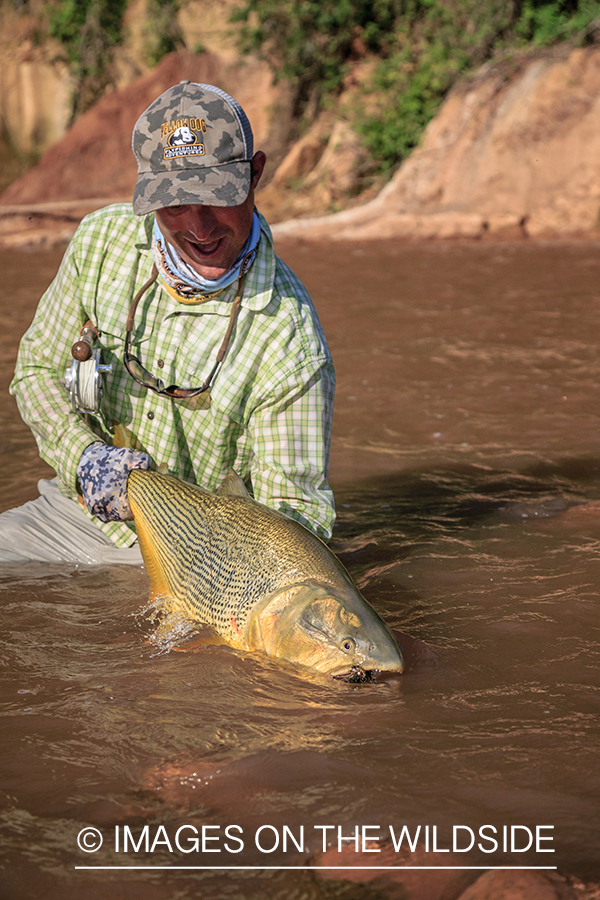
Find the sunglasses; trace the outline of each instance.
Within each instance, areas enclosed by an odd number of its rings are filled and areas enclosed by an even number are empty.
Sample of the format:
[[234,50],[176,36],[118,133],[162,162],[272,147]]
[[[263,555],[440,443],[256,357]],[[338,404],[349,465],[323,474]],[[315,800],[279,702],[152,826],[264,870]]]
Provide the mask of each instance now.
[[144,367],[139,358],[131,353],[131,337],[134,326],[134,318],[137,307],[142,297],[157,279],[158,271],[154,264],[150,279],[145,283],[133,299],[129,312],[126,325],[126,334],[124,352],[124,366],[129,375],[139,384],[157,394],[177,399],[189,399],[206,392],[210,387],[227,351],[236,322],[240,307],[245,273],[240,277],[236,297],[232,305],[228,326],[214,365],[207,379],[199,388],[182,388],[176,385],[165,386],[164,382],[152,374]]

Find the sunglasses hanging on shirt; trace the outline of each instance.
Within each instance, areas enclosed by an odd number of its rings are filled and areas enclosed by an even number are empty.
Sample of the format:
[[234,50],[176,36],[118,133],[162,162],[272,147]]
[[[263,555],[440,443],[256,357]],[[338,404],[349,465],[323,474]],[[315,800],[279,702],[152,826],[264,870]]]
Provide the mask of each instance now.
[[228,326],[213,367],[202,386],[194,388],[183,388],[176,385],[165,386],[164,382],[152,374],[144,367],[139,358],[131,354],[131,337],[134,326],[134,318],[137,307],[142,297],[157,279],[158,271],[154,264],[151,277],[142,287],[134,298],[127,317],[124,357],[124,365],[126,370],[137,383],[157,394],[175,399],[187,399],[195,397],[209,390],[216,374],[226,354],[237,319],[240,307],[244,281],[247,270],[242,267],[243,273],[239,279],[237,293],[231,309]]
[[[207,392],[211,386],[228,349],[240,308],[244,282],[251,260],[244,260],[235,299],[232,304],[228,325],[214,364],[207,378],[200,387],[184,388],[174,385],[166,386],[163,381],[155,376],[145,368],[140,359],[131,353],[131,344],[135,313],[141,299],[158,278],[158,271],[155,264],[149,278],[135,296],[128,313],[123,361],[126,371],[137,383],[156,394],[176,399],[189,399]],[[97,415],[100,411],[103,384],[102,375],[112,371],[112,364],[104,365],[101,361],[101,350],[94,346],[99,332],[89,320],[82,328],[80,338],[71,348],[73,359],[65,374],[65,386],[70,398],[73,411],[77,413]],[[255,256],[255,249],[247,257]]]

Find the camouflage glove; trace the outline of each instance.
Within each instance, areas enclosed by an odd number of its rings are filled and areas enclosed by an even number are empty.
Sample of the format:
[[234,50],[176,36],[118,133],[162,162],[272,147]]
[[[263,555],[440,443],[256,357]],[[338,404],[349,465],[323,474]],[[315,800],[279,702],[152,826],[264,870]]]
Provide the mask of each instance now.
[[133,517],[127,497],[127,476],[133,468],[148,469],[151,461],[149,454],[123,447],[110,446],[101,442],[95,442],[88,446],[82,454],[77,469],[77,475],[82,491],[84,504],[90,513],[105,522],[114,521],[124,521]]

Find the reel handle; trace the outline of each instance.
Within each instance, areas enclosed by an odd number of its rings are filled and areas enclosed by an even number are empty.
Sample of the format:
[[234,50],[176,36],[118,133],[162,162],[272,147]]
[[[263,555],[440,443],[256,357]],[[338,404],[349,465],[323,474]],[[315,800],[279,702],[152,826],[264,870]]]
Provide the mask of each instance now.
[[80,334],[82,338],[73,344],[71,349],[71,353],[74,359],[80,362],[84,362],[92,358],[94,342],[98,339],[98,332],[90,319],[82,327]]
[[93,348],[99,336],[99,332],[89,319],[81,329],[80,339],[71,346],[72,363],[66,370],[64,384],[71,401],[71,409],[76,413],[97,415],[100,410],[103,384],[102,375],[112,371],[112,364],[101,364],[101,347]]

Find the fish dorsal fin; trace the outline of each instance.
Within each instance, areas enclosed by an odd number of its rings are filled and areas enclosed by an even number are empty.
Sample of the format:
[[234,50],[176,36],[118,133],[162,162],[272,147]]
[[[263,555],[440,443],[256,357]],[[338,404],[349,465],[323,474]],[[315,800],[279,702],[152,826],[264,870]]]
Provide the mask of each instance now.
[[122,447],[133,449],[133,444],[131,432],[125,425],[117,422],[113,422],[113,431],[114,435],[113,440],[113,446]]
[[215,493],[221,496],[232,497],[237,497],[246,499],[250,497],[250,496],[242,480],[233,469],[230,469],[227,475]]

